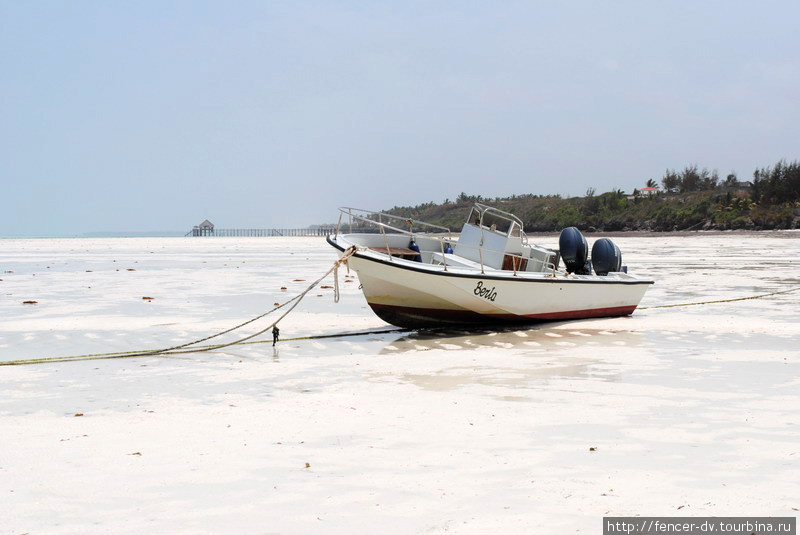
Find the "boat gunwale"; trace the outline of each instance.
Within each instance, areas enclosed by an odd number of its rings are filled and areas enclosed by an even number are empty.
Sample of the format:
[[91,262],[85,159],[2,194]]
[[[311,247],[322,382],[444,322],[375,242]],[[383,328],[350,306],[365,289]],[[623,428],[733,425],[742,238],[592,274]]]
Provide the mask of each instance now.
[[[636,280],[607,280],[606,277],[595,276],[591,279],[576,279],[553,277],[534,278],[527,276],[520,276],[521,272],[515,275],[510,270],[508,275],[498,275],[486,273],[461,273],[450,270],[444,271],[425,269],[415,265],[386,260],[357,251],[352,255],[357,258],[367,260],[395,268],[404,269],[423,274],[474,279],[532,283],[603,284],[609,285],[616,284],[629,285],[656,284],[653,280],[642,279]],[[346,248],[330,238],[334,235],[327,235],[326,241],[342,253]],[[384,254],[377,251],[372,251],[373,254]]]

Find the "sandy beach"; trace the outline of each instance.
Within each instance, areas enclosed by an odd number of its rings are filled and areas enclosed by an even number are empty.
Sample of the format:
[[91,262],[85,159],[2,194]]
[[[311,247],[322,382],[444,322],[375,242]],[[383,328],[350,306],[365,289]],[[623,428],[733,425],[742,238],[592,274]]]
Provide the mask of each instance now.
[[[283,342],[251,344],[191,355],[0,366],[0,534],[130,534],[485,533],[601,533],[603,516],[798,516],[800,497],[800,291],[743,301],[671,308],[651,307],[752,296],[800,287],[800,231],[770,233],[616,237],[630,271],[657,280],[632,317],[547,323],[494,331],[397,332],[293,341],[309,336],[391,329],[371,312],[358,288],[358,279],[340,271],[341,301],[334,304],[332,288],[317,288],[280,324]],[[124,239],[0,239],[0,361],[162,348],[199,338],[258,315],[298,293],[331,266],[336,254],[321,238],[132,238]],[[269,324],[264,320],[242,330],[242,337]],[[545,237],[541,243],[555,247],[558,238]]]

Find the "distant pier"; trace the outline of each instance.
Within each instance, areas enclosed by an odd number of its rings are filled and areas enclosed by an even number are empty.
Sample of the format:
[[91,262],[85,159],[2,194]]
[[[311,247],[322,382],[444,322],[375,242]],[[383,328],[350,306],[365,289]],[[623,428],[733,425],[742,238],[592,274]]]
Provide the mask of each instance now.
[[325,236],[336,233],[335,227],[329,227],[300,228],[286,229],[229,229],[205,228],[195,227],[184,236],[201,237],[286,237]]
[[324,236],[335,233],[336,229],[334,225],[326,226],[316,226],[305,228],[261,229],[220,229],[215,227],[215,225],[206,219],[201,223],[193,227],[185,236],[200,237],[279,237]]

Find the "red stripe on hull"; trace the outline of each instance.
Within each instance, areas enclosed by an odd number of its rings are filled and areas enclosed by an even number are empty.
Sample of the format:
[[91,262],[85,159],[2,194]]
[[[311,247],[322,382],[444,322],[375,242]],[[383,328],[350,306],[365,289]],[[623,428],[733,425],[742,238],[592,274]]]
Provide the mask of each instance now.
[[508,322],[517,322],[517,323],[601,317],[611,317],[629,315],[636,309],[636,305],[536,314],[525,315],[499,314],[484,315],[472,311],[406,307],[369,303],[374,312],[383,320],[398,327],[409,328],[434,327],[446,325],[481,324]]
[[608,317],[628,315],[632,314],[637,307],[637,305],[628,306],[612,307],[573,311],[567,311],[551,313],[526,315],[525,317],[547,320],[578,319],[596,317]]

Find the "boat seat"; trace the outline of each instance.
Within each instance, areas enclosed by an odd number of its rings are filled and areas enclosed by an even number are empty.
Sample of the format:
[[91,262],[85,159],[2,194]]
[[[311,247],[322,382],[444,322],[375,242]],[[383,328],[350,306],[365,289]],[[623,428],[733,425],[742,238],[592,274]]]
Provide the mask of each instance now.
[[[481,269],[481,264],[453,254],[447,254],[446,259],[446,265],[449,267],[461,267],[479,270]],[[431,252],[431,263],[441,265],[445,263],[442,252]],[[485,265],[484,265],[484,269],[494,269]]]

